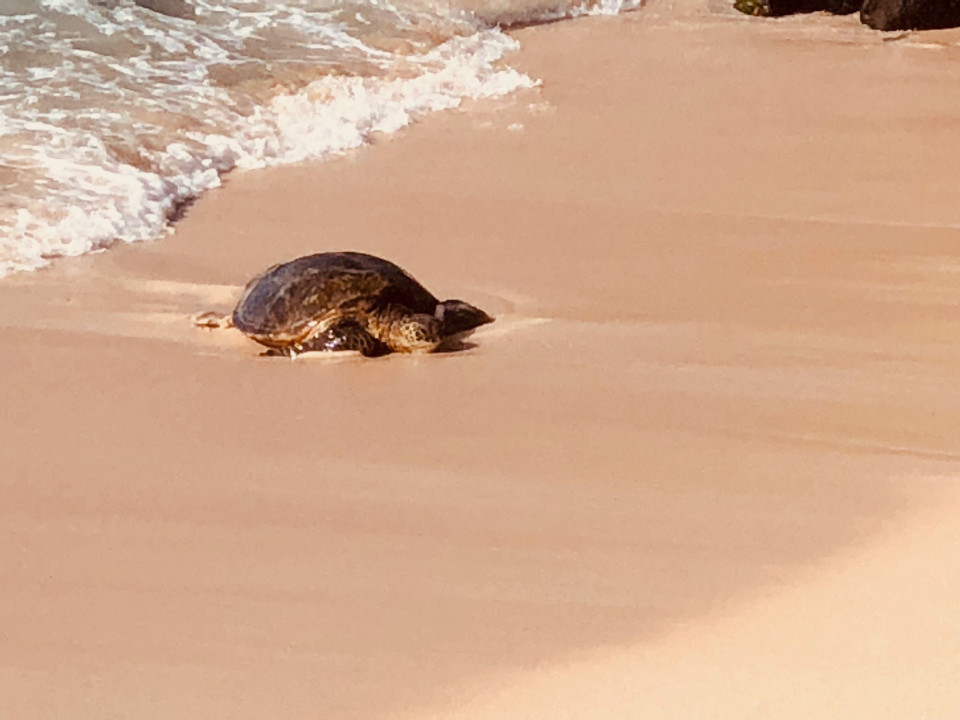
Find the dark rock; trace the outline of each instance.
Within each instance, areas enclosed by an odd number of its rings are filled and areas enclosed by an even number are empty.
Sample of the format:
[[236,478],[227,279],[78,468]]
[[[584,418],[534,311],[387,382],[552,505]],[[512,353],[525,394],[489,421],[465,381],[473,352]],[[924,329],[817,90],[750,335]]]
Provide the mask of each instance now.
[[172,17],[187,19],[194,19],[196,16],[196,12],[193,6],[185,0],[134,0],[136,5],[155,12]]
[[851,14],[860,10],[863,4],[863,0],[833,0],[832,2],[828,2],[826,10],[831,13],[840,15]]
[[861,21],[870,27],[880,30],[936,29],[960,26],[960,0],[865,0],[861,12]]
[[862,0],[735,0],[734,7],[745,14],[772,17],[801,13],[824,11],[836,14],[849,14],[861,9]]

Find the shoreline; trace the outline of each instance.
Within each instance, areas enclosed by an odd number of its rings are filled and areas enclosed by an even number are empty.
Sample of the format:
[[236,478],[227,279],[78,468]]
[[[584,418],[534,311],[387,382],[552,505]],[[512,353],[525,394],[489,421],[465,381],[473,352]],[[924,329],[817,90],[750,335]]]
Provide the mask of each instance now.
[[[794,18],[771,25],[653,1],[638,13],[516,29],[522,47],[507,63],[545,84],[495,103],[430,115],[382,143],[324,162],[234,174],[194,205],[165,240],[124,246],[0,280],[1,431],[8,450],[0,563],[11,569],[0,608],[12,620],[0,661],[0,685],[17,689],[0,703],[11,717],[308,718],[545,717],[572,707],[597,719],[656,709],[663,717],[844,717],[867,710],[903,718],[960,710],[960,694],[944,681],[957,671],[959,554],[949,531],[959,505],[955,429],[960,423],[956,226],[960,226],[949,118],[960,114],[951,44],[887,43],[836,18]],[[379,254],[400,264],[439,297],[461,297],[498,316],[468,352],[422,357],[268,359],[239,334],[199,332],[186,320],[194,311],[227,309],[250,276],[275,262],[310,252],[347,249]]]

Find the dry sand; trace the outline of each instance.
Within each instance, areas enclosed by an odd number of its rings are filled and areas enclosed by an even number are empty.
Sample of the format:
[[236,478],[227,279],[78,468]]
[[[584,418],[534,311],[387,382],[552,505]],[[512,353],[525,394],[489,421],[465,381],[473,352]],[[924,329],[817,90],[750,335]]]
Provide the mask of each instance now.
[[[3,444],[0,568],[0,717],[15,720],[484,718],[960,718],[960,432],[960,181],[958,33],[914,35],[889,42],[848,18],[807,17],[769,23],[675,3],[654,2],[639,14],[523,29],[515,65],[543,79],[543,88],[499,103],[432,117],[375,147],[327,163],[238,175],[196,205],[172,236],[0,281],[0,434]],[[195,331],[184,318],[199,309],[228,309],[246,278],[272,262],[330,248],[364,250],[394,258],[439,294],[472,300],[499,317],[468,352],[424,357],[268,359],[237,334]]]

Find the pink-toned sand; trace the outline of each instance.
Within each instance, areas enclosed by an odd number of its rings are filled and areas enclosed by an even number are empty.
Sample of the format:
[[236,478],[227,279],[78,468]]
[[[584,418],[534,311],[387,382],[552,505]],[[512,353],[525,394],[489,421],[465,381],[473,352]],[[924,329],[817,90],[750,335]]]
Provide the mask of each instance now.
[[[544,80],[542,88],[496,103],[434,116],[376,146],[327,163],[234,175],[194,207],[172,236],[0,280],[2,488],[0,562],[0,718],[6,720],[535,719],[960,718],[960,357],[960,33],[915,34],[892,40],[858,26],[854,18],[809,17],[769,22],[654,0],[641,13],[524,29],[515,65]],[[420,357],[271,359],[236,333],[199,331],[186,318],[197,310],[230,308],[245,280],[269,264],[304,253],[343,248],[383,254],[404,266],[438,294],[472,300],[497,316],[468,352]]]

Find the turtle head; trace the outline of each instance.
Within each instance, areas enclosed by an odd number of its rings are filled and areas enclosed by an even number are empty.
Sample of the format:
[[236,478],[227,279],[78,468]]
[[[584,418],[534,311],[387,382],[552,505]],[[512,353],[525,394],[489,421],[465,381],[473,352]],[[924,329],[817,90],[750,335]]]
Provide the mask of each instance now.
[[493,322],[494,318],[478,308],[466,302],[454,299],[445,301],[438,304],[434,315],[441,325],[441,336],[446,338],[458,336],[468,333],[480,326]]

